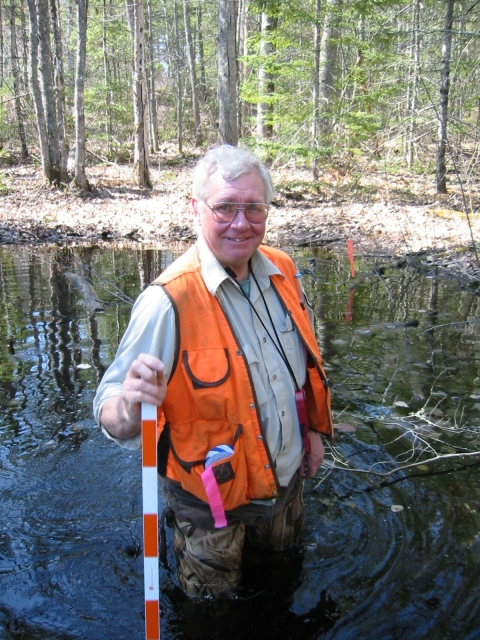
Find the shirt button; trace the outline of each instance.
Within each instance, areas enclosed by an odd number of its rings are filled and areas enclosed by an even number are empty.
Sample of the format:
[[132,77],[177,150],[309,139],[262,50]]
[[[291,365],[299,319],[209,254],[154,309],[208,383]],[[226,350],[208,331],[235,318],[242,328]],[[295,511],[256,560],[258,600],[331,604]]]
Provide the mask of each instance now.
[[255,409],[255,404],[253,403],[251,403],[250,406],[251,409]]
[[265,344],[267,340],[266,337],[263,337],[263,341]]
[[242,351],[241,350],[237,350],[237,355],[240,356],[242,355]]
[[277,379],[277,375],[275,374],[272,376],[273,380],[276,380]]
[[257,438],[259,440],[263,440],[263,436],[262,435],[258,435]]
[[278,491],[274,491],[273,494],[274,495],[278,495]]
[[268,465],[265,465],[265,469],[268,469],[266,470],[270,469],[270,465],[266,464]]

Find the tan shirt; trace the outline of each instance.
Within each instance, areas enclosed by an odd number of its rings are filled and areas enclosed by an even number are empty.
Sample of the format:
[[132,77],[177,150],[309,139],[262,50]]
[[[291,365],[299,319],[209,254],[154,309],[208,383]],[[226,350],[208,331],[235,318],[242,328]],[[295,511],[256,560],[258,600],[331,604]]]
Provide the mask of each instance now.
[[[294,396],[294,384],[288,369],[274,344],[276,337],[265,304],[252,277],[250,284],[250,301],[263,321],[263,325],[240,290],[211,252],[200,237],[197,243],[201,265],[202,276],[209,292],[218,298],[230,321],[241,347],[247,358],[258,402],[263,428],[281,486],[286,486],[300,465],[303,453]],[[115,360],[105,373],[94,400],[94,414],[98,423],[102,405],[108,397],[121,395],[122,385],[131,362],[142,352],[149,353],[160,358],[164,362],[167,381],[172,370],[175,344],[175,326],[174,311],[168,298],[160,286],[150,286],[140,295],[133,308],[130,322],[120,344]],[[271,286],[269,276],[280,272],[261,252],[256,251],[251,260],[251,266],[263,295],[285,353],[300,387],[304,386],[306,373],[306,353],[300,339],[275,292]],[[106,436],[127,448],[136,448],[140,446],[141,434],[125,440],[112,437],[104,430]],[[202,330],[201,319],[198,330]]]

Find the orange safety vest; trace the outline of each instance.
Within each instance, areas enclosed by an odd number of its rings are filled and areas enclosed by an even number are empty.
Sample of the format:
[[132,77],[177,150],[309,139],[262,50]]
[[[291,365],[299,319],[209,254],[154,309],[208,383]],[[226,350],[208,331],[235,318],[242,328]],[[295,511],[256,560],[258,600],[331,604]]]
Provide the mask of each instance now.
[[[231,510],[254,499],[268,499],[279,496],[280,489],[268,447],[264,437],[254,389],[246,359],[219,301],[206,289],[196,248],[192,247],[164,271],[152,284],[162,285],[174,308],[176,323],[176,343],[174,364],[168,384],[166,397],[158,412],[159,436],[159,474],[180,483],[184,489],[204,501],[208,501],[200,476],[204,469],[206,455],[215,446],[228,444],[234,447],[233,456],[213,466],[225,510]],[[307,378],[305,386],[309,427],[333,437],[329,389],[321,363],[321,357],[307,311],[302,300],[298,280],[294,277],[295,265],[289,256],[280,250],[262,246],[261,252],[275,264],[284,275],[271,275],[271,282],[308,351]]]

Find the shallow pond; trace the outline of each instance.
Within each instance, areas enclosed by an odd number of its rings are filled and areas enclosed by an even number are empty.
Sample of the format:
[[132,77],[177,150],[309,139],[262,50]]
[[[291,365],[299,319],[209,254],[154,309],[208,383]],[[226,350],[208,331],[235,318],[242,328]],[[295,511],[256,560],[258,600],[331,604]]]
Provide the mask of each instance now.
[[[479,298],[453,281],[440,280],[429,268],[428,259],[420,268],[394,267],[377,257],[357,257],[354,279],[344,247],[333,249],[292,249],[317,316],[317,331],[331,385],[337,437],[317,478],[306,483],[303,548],[290,555],[251,557],[239,593],[225,600],[193,602],[181,594],[173,572],[160,568],[162,639],[281,639],[354,638],[471,639],[479,637],[480,499],[480,399]],[[93,247],[5,247],[0,250],[0,404],[0,638],[132,640],[144,638],[140,452],[125,452],[105,439],[92,420],[91,405],[98,381],[113,357],[130,315],[130,300],[175,257],[171,251]],[[65,271],[91,276],[106,311],[91,313]],[[169,543],[169,563],[175,565]]]

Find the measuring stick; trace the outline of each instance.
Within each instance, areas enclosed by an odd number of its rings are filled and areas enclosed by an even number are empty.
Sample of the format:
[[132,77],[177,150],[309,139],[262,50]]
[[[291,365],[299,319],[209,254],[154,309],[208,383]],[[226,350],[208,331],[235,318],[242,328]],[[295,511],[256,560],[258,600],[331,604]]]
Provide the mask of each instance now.
[[143,508],[143,533],[144,567],[145,619],[145,626],[146,640],[160,640],[159,591],[158,527],[158,491],[157,468],[157,406],[147,403],[142,403],[141,409],[142,427],[142,486]]

